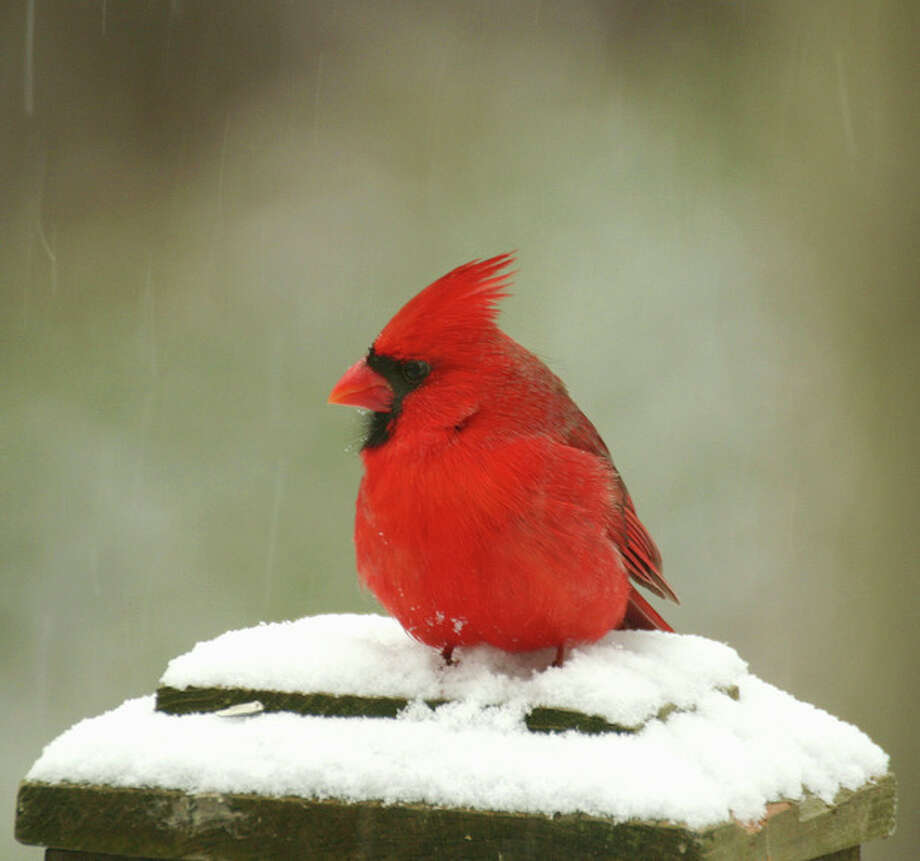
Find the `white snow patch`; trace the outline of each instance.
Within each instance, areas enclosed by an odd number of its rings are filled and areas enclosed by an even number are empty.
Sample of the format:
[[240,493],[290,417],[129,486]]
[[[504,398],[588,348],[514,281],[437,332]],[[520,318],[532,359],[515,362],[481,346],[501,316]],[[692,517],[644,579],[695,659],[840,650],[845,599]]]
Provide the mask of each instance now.
[[489,647],[455,649],[456,666],[447,667],[437,650],[422,646],[407,635],[395,619],[374,615],[326,615],[232,631],[197,646],[170,662],[160,684],[173,687],[242,687],[256,690],[303,691],[426,699],[469,700],[487,705],[512,701],[577,710],[602,716],[623,726],[639,726],[667,704],[689,709],[710,689],[730,687],[746,674],[746,665],[730,647],[701,637],[642,631],[612,632],[595,644],[572,649],[563,668],[549,668],[555,649],[515,656]]
[[[615,819],[664,819],[699,827],[726,821],[732,814],[744,821],[760,819],[768,801],[801,798],[807,789],[830,803],[841,786],[853,789],[887,772],[889,757],[860,730],[755,678],[732,649],[700,637],[646,632],[614,632],[596,645],[575,649],[564,667],[545,669],[553,654],[514,656],[483,648],[458,650],[459,665],[446,668],[435,651],[408,639],[395,621],[375,616],[321,616],[225,634],[170,662],[162,683],[177,687],[226,685],[289,691],[298,690],[400,696],[412,700],[397,719],[303,717],[286,713],[265,713],[230,720],[213,715],[172,716],[154,712],[154,697],[132,699],[107,714],[80,722],[49,744],[27,775],[27,780],[172,788],[193,792],[225,792],[431,804],[550,814],[579,811]],[[523,719],[533,704],[577,708],[623,724],[646,723],[637,733],[596,735],[530,733]],[[690,710],[672,713],[665,721],[652,717],[668,701]],[[740,689],[738,702],[713,688],[731,685]],[[432,710],[422,699],[447,698],[454,701]]]

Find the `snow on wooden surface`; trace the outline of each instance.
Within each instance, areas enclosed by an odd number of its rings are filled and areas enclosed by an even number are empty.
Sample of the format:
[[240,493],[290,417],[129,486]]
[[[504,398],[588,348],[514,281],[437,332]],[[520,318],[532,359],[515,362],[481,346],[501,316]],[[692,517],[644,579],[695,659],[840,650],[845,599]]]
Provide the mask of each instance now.
[[[514,656],[484,647],[456,651],[457,666],[445,666],[436,651],[411,640],[393,619],[370,615],[327,615],[231,631],[171,661],[160,683],[173,687],[224,687],[402,697],[411,701],[396,719],[329,718],[270,713],[228,718],[211,714],[169,715],[155,712],[153,696],[130,700],[101,716],[81,721],[49,744],[27,775],[28,780],[180,789],[190,792],[227,792],[430,804],[550,814],[580,812],[617,819],[663,819],[700,827],[736,817],[744,821],[760,819],[768,801],[801,798],[807,790],[830,803],[840,788],[854,789],[887,772],[888,756],[858,729],[753,677],[733,649],[701,637],[653,632],[613,632],[596,644],[575,648],[562,668],[548,667],[553,652]],[[642,726],[638,732],[595,735],[531,733],[523,719],[534,705],[574,709],[626,726]],[[655,716],[667,705],[677,706],[663,720]],[[425,699],[451,700],[434,709]],[[738,688],[737,702],[724,691]]]

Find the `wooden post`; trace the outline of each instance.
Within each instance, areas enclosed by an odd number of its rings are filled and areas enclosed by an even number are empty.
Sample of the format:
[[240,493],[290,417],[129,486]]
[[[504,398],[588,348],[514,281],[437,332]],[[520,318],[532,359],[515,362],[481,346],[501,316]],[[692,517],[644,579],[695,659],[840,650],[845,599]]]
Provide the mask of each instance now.
[[[420,804],[347,803],[342,801],[223,793],[190,794],[168,789],[22,782],[18,795],[16,835],[21,842],[47,846],[46,861],[105,861],[109,859],[228,859],[234,861],[299,858],[324,859],[495,859],[563,858],[654,859],[769,859],[773,861],[852,861],[859,858],[861,843],[893,831],[897,788],[892,774],[852,792],[842,789],[831,806],[812,796],[798,801],[776,801],[756,827],[732,821],[699,830],[668,822],[636,821],[620,822],[579,814],[548,816],[465,809],[448,809]],[[264,708],[330,716],[393,717],[406,702],[397,698],[292,694],[241,689],[160,688],[157,708],[176,714],[215,710],[258,700]],[[527,721],[532,731],[629,732],[636,728],[613,726],[594,716],[560,709],[534,709]]]
[[618,823],[579,814],[550,817],[501,812],[435,808],[424,805],[388,805],[227,794],[191,795],[172,790],[22,783],[19,793],[16,836],[22,842],[55,847],[46,857],[86,861],[101,852],[117,858],[216,859],[247,861],[308,857],[312,859],[525,859],[534,858],[677,859],[804,861],[811,859],[858,860],[860,843],[891,831],[896,795],[893,777],[844,794],[833,807],[816,801],[774,803],[756,830],[734,823],[698,830],[656,821]]

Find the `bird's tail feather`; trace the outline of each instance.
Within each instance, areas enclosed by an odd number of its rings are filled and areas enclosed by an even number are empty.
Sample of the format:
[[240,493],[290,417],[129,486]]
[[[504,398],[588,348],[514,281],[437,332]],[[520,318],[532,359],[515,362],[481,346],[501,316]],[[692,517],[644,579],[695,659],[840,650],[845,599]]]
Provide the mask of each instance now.
[[659,615],[649,603],[634,587],[630,587],[630,594],[625,616],[619,627],[621,629],[650,630],[660,630],[673,633],[673,628]]

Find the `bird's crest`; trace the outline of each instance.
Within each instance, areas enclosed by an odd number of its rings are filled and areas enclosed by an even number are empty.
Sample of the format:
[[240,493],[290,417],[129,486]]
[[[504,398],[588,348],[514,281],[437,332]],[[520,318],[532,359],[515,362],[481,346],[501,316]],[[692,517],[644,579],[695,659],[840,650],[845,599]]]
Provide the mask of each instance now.
[[428,286],[407,302],[391,319],[374,342],[374,349],[380,354],[400,358],[425,355],[436,345],[445,345],[470,339],[492,328],[498,312],[497,303],[506,296],[511,274],[505,270],[514,260],[513,254],[504,254],[485,260],[475,260],[451,271]]

